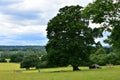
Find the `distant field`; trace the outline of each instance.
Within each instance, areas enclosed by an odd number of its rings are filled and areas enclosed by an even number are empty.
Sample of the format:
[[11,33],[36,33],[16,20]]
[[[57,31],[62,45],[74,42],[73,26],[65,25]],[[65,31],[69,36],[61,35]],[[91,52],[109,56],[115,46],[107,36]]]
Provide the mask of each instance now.
[[120,80],[120,66],[106,67],[101,68],[103,69],[90,70],[86,67],[80,67],[81,69],[81,71],[77,71],[73,72],[71,67],[55,68],[41,69],[41,72],[38,72],[38,70],[34,70],[26,71],[25,69],[21,69],[19,68],[19,64],[11,63],[0,63],[0,80]]

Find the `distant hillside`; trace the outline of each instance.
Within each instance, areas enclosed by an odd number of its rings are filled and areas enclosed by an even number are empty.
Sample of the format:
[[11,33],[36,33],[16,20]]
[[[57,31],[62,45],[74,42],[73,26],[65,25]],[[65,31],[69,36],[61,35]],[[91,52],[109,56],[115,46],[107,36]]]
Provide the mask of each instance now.
[[29,49],[40,49],[44,50],[46,48],[43,46],[0,46],[0,51],[7,50],[11,50],[9,51],[14,50]]

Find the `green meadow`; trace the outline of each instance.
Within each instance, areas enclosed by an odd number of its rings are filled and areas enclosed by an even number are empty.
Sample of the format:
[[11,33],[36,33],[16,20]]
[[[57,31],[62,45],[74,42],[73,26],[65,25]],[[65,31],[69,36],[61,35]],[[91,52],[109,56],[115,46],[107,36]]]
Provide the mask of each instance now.
[[1,78],[0,80],[120,80],[120,66],[116,66],[108,67],[108,66],[106,67],[102,67],[102,69],[97,69],[89,70],[88,67],[78,67],[82,70],[80,71],[72,71],[72,68],[70,67],[54,68],[40,69],[40,73],[38,70],[32,69],[28,71],[24,70],[26,69],[21,69],[19,68],[19,64],[13,63],[0,63],[0,78]]

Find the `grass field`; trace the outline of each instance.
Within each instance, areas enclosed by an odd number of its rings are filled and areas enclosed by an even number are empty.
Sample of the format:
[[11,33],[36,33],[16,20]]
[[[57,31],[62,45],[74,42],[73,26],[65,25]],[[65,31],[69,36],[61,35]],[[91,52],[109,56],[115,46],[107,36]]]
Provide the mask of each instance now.
[[39,73],[38,70],[33,70],[35,69],[28,71],[24,70],[26,69],[21,69],[19,68],[19,64],[11,63],[0,63],[0,80],[120,80],[120,66],[106,67],[101,68],[103,69],[98,69],[90,70],[86,67],[80,67],[81,69],[81,71],[75,71],[73,72],[71,67],[54,68],[41,69]]

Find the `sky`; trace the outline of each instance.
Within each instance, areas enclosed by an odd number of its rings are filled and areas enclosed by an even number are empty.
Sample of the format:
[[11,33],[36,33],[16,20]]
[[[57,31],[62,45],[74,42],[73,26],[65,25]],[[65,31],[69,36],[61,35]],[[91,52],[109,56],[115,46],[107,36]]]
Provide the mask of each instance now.
[[48,41],[48,40],[46,36],[47,35],[46,30],[48,21],[53,18],[57,14],[59,9],[65,6],[76,5],[80,5],[84,7],[85,6],[89,3],[93,1],[94,0],[0,0],[0,45],[46,45]]
[[89,3],[93,1],[91,0],[0,0],[0,45],[46,45],[46,44],[48,40],[46,36],[46,30],[48,21],[56,15],[59,9],[65,6],[76,5],[86,6]]

